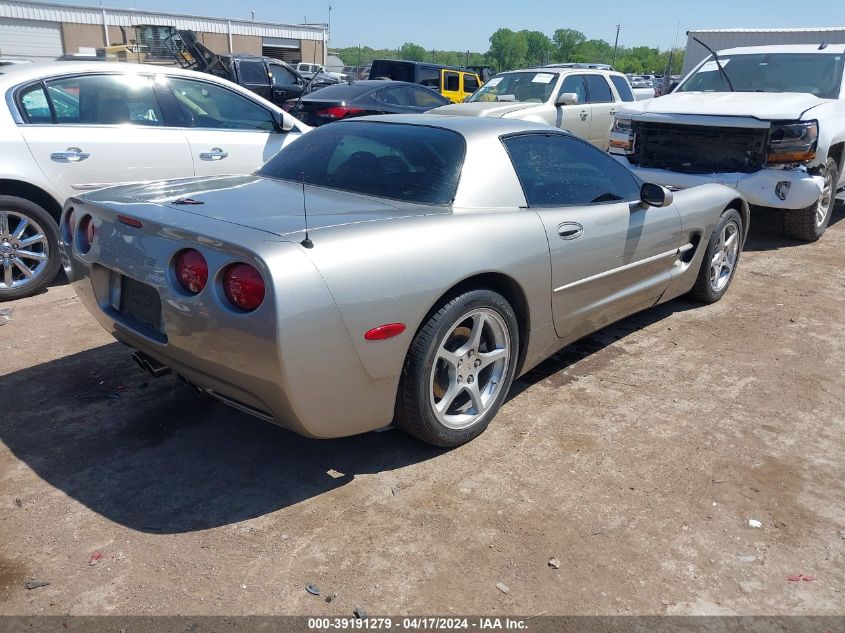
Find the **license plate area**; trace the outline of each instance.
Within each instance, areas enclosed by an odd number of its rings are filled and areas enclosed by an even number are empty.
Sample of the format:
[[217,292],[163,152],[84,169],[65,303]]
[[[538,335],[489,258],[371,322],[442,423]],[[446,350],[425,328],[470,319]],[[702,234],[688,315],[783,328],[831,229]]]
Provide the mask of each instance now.
[[153,287],[120,274],[120,295],[117,310],[135,329],[151,331],[160,334],[164,332],[161,300],[159,294]]

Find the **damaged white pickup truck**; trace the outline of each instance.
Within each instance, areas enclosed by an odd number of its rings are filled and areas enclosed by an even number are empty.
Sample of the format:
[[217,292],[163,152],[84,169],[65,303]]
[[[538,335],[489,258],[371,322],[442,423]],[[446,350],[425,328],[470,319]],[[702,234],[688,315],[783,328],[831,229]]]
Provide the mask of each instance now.
[[845,45],[785,45],[735,48],[714,53],[686,76],[672,94],[645,102],[629,103],[616,113],[608,150],[645,181],[681,189],[708,182],[718,182],[736,188],[754,206],[784,209],[784,233],[793,238],[814,242],[822,236],[830,220],[837,191],[844,185],[843,150],[845,143],[845,89],[843,79]]

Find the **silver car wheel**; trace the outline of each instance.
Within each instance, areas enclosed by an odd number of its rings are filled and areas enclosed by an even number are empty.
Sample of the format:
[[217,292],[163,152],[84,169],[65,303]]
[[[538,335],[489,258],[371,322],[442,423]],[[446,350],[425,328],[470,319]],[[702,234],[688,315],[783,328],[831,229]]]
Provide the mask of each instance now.
[[834,199],[833,192],[834,183],[833,182],[833,172],[829,169],[825,175],[823,189],[816,208],[815,223],[817,228],[823,226],[827,218]]
[[732,220],[725,225],[721,233],[718,245],[710,264],[709,282],[714,292],[721,292],[729,282],[735,268],[739,253],[740,240],[738,224]]
[[435,416],[440,423],[453,430],[461,430],[472,426],[478,422],[490,408],[501,392],[511,359],[510,336],[507,324],[497,312],[488,308],[480,308],[471,311],[458,319],[451,327],[438,346],[431,372],[429,383],[430,402]]
[[34,283],[47,267],[50,254],[48,240],[44,230],[34,219],[25,214],[7,210],[0,210],[0,289],[17,289]]

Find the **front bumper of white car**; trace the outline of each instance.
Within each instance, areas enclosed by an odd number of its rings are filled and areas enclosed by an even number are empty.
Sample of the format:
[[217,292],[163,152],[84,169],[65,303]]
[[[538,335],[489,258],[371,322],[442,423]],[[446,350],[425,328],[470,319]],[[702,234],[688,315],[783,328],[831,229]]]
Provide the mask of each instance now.
[[612,154],[616,159],[644,181],[678,189],[684,189],[707,183],[716,183],[730,186],[742,194],[749,204],[758,206],[785,209],[802,209],[815,204],[821,196],[824,180],[823,176],[810,174],[804,167],[784,168],[765,168],[752,173],[730,173],[692,174],[652,168],[642,168],[632,164],[624,154]]

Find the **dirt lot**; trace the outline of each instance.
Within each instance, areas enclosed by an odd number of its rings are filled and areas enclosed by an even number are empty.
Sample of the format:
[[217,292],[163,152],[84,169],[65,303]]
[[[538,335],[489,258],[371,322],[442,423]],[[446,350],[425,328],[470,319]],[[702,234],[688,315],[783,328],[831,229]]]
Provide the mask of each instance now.
[[[845,614],[845,379],[845,209],[840,205],[829,233],[816,245],[788,242],[759,214],[735,284],[722,302],[706,308],[680,300],[640,314],[568,348],[519,381],[499,416],[483,437],[455,451],[434,451],[393,430],[337,441],[313,442],[196,395],[171,376],[149,381],[81,307],[70,287],[59,282],[42,295],[2,306],[15,310],[0,337],[0,614],[349,614],[357,606],[371,613],[622,614],[696,613]],[[308,581],[337,596],[330,604],[304,591]],[[23,587],[30,578],[52,583],[36,590]],[[560,560],[560,570],[548,566],[550,556]],[[788,581],[796,573],[815,580]]]

